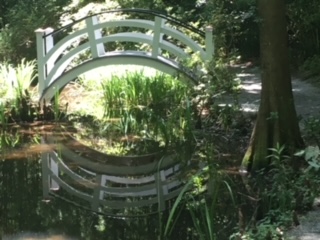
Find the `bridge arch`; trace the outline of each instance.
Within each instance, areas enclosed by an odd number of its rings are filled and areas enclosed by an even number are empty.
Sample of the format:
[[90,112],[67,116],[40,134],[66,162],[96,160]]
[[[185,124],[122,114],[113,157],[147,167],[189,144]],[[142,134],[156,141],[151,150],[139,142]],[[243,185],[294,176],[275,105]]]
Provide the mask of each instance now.
[[[213,56],[214,48],[212,38],[212,27],[207,27],[205,33],[188,25],[180,22],[175,18],[156,12],[139,9],[117,9],[86,17],[78,20],[60,29],[56,30],[49,28],[36,30],[39,89],[40,100],[44,100],[48,101],[53,98],[55,92],[67,84],[81,74],[93,69],[103,66],[110,65],[122,65],[131,64],[151,67],[168,74],[175,75],[180,72],[187,77],[193,85],[197,80],[196,73],[193,73],[184,66],[182,62],[190,58],[192,53],[199,53],[200,57],[203,61],[210,61]],[[126,13],[130,12],[147,14],[152,16],[155,20],[141,19],[124,19],[108,21],[100,21],[99,16],[115,12],[122,12]],[[105,45],[111,42],[123,42],[140,43],[150,46],[144,51],[138,51],[135,49],[125,49],[122,51],[107,50]],[[75,24],[82,23],[84,27],[62,38],[55,42],[55,36],[62,31],[66,31]],[[205,40],[205,46],[201,46],[197,41],[188,36],[178,29],[179,27],[187,29],[197,34]],[[107,34],[108,29],[119,27],[134,28],[134,31],[129,31]],[[79,56],[86,51],[90,51],[86,54],[86,59],[79,59]],[[140,28],[141,32],[136,31]],[[76,59],[77,65],[74,64]]]
[[174,76],[180,73],[186,76],[183,80],[189,85],[193,85],[196,84],[196,77],[193,73],[183,69],[182,67],[177,65],[173,62],[169,61],[166,59],[161,60],[157,58],[153,58],[148,55],[143,55],[139,53],[134,54],[122,53],[114,53],[96,59],[92,59],[81,64],[75,67],[63,74],[57,78],[42,92],[41,99],[46,99],[47,101],[53,98],[55,94],[54,90],[63,88],[67,84],[72,80],[84,73],[96,68],[112,65],[137,65],[155,68],[160,71],[167,74]]

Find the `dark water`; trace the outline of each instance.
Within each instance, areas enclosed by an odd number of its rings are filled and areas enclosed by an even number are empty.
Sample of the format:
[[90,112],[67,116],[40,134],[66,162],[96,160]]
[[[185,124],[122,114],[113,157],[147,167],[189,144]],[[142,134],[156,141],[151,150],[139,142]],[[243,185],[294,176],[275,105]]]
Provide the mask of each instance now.
[[[168,217],[168,213],[175,199],[183,187],[183,182],[178,178],[181,169],[180,165],[171,162],[170,158],[162,160],[160,167],[155,160],[159,156],[147,155],[137,161],[133,158],[128,160],[120,157],[107,157],[60,134],[2,134],[1,145],[2,160],[0,162],[0,233],[3,239],[119,239],[163,239],[161,236]],[[182,211],[178,221],[168,239],[199,239],[192,229],[193,224],[188,211]],[[221,218],[222,225],[230,224],[230,220]],[[226,213],[231,211],[224,205],[221,210]]]
[[[98,153],[72,140],[53,134],[40,135],[28,134],[8,134],[3,133],[2,138],[0,170],[0,232],[3,239],[157,239],[160,234],[161,222],[168,208],[169,200],[177,196],[183,184],[174,175],[180,171],[178,164],[169,164],[157,171],[157,166],[153,161],[153,156],[145,156],[142,163],[132,163],[135,159],[128,160],[118,157],[104,157]],[[178,233],[172,235],[181,235],[181,239],[186,238],[186,233]],[[161,219],[159,212],[163,212]],[[129,174],[120,171],[126,172],[129,168]],[[147,168],[147,173],[142,173]],[[163,186],[158,186],[164,182]],[[141,169],[142,165],[145,169]]]

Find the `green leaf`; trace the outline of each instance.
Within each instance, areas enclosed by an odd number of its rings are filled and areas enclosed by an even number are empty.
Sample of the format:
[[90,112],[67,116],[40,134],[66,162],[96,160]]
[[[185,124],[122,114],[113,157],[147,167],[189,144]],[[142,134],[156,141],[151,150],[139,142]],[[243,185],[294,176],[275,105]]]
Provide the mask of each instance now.
[[295,156],[300,157],[304,156],[305,152],[305,150],[302,150],[298,151],[298,152],[293,155]]
[[318,146],[314,147],[312,146],[310,146],[306,148],[305,153],[305,160],[316,159],[318,158],[320,154],[320,150]]

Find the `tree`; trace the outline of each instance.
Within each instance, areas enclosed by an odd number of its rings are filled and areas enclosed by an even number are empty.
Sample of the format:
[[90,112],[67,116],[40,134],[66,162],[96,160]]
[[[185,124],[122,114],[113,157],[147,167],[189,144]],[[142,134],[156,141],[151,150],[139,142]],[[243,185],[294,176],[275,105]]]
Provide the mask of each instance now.
[[56,27],[60,26],[60,20],[61,14],[65,11],[64,7],[68,5],[72,0],[50,0],[46,1],[40,0],[23,0],[25,1],[17,0],[5,0],[2,6],[0,3],[0,61],[5,61],[16,64],[20,62],[23,57],[29,60],[36,58],[36,47],[35,34],[34,32],[37,28]]
[[262,83],[261,102],[257,118],[248,148],[242,162],[242,167],[251,172],[267,167],[270,163],[270,158],[266,158],[270,153],[270,148],[275,148],[279,145],[286,147],[286,154],[291,155],[298,149],[301,149],[304,145],[300,132],[293,97],[288,54],[288,40],[285,15],[286,11],[285,0],[258,0],[258,10],[260,18],[260,29],[261,73]]

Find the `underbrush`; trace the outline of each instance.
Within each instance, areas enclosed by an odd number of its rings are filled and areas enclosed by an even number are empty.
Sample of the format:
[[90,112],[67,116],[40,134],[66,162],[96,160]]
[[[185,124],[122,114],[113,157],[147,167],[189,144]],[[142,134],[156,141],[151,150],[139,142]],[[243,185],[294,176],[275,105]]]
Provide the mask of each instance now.
[[[149,151],[173,151],[177,149],[191,153],[197,144],[199,133],[209,130],[213,131],[212,125],[222,129],[227,129],[236,122],[239,108],[233,106],[221,107],[214,103],[218,95],[224,91],[222,82],[223,72],[219,74],[219,88],[214,87],[212,79],[204,79],[200,85],[193,88],[171,76],[162,74],[149,75],[139,71],[97,80],[80,78],[78,82],[88,92],[94,92],[96,97],[89,100],[86,107],[92,110],[90,114],[78,111],[69,115],[69,119],[74,122],[76,128],[81,129],[74,137],[100,151],[120,155],[143,154]],[[225,89],[230,90],[230,85],[225,85]],[[232,79],[229,73],[228,78]]]
[[[24,59],[16,66],[6,63],[0,64],[0,83],[1,87],[0,94],[0,123],[2,128],[6,128],[9,124],[39,121],[45,120],[49,121],[54,119],[56,114],[53,107],[43,104],[37,103],[37,88],[30,85],[35,79],[37,77],[35,69],[36,65],[35,61],[26,61]],[[60,111],[57,108],[56,111]]]
[[302,157],[305,162],[304,167],[295,172],[289,164],[289,158],[283,154],[285,147],[278,146],[269,157],[273,162],[271,170],[262,170],[253,176],[243,176],[227,171],[214,161],[216,164],[212,165],[212,158],[216,158],[215,150],[211,148],[203,152],[202,156],[207,160],[208,166],[192,176],[179,196],[173,206],[170,214],[167,218],[163,233],[167,240],[174,235],[175,225],[182,220],[180,214],[184,211],[188,211],[194,226],[193,236],[198,239],[273,240],[287,239],[286,230],[299,225],[300,214],[303,214],[312,209],[314,199],[320,195],[319,187],[320,181],[319,173],[320,167],[320,152],[318,147],[309,147],[298,153],[294,157]]
[[301,71],[304,77],[305,78],[307,79],[312,77],[319,76],[320,72],[320,57],[319,55],[315,55],[313,56],[308,58],[302,65],[299,70]]
[[248,194],[250,196],[249,200],[255,209],[252,219],[242,230],[243,234],[238,233],[234,235],[243,239],[286,239],[285,232],[292,227],[299,225],[299,215],[307,211],[311,210],[314,200],[320,193],[319,187],[320,182],[319,171],[320,161],[318,147],[309,147],[295,155],[297,162],[302,160],[297,158],[303,157],[305,162],[304,167],[298,170],[294,170],[290,164],[291,160],[283,154],[285,148],[279,145],[276,149],[272,149],[273,154],[268,157],[272,160],[272,167],[270,171],[262,170],[255,177],[251,177],[246,181]]

